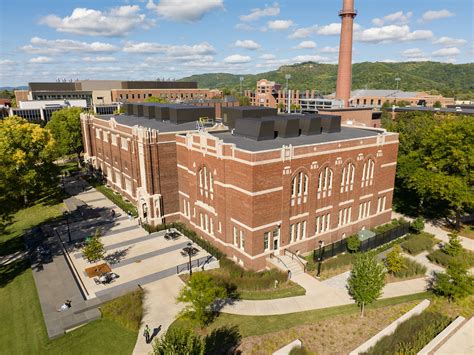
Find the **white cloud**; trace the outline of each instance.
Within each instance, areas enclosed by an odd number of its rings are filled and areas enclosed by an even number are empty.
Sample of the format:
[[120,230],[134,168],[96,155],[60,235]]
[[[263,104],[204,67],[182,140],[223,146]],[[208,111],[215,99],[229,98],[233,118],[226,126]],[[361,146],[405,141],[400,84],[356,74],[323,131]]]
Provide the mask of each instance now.
[[422,15],[421,21],[423,22],[427,22],[444,18],[447,18],[456,15],[448,10],[444,9],[442,10],[437,11],[433,10],[430,10],[426,12]]
[[432,55],[435,57],[451,57],[456,56],[460,54],[460,50],[458,48],[454,47],[446,47],[433,52]]
[[261,48],[261,45],[256,42],[252,40],[237,40],[234,44],[235,47],[243,48],[251,50],[255,50]]
[[159,43],[145,42],[126,42],[123,48],[123,51],[129,53],[161,53],[174,58],[187,58],[197,56],[210,55],[215,53],[215,50],[213,46],[206,42],[204,42],[194,45],[164,45]]
[[291,20],[277,20],[273,21],[267,21],[268,29],[273,30],[279,31],[280,30],[285,30],[289,28],[293,25],[293,21]]
[[225,64],[226,63],[234,64],[247,63],[251,61],[251,57],[249,56],[245,56],[237,54],[232,55],[228,56],[224,59]]
[[306,38],[317,33],[318,25],[313,25],[313,26],[296,29],[292,34],[288,36],[288,38],[293,39],[297,39]]
[[171,20],[181,22],[195,22],[201,20],[207,12],[217,9],[224,9],[223,0],[160,0],[157,5],[152,0],[148,0],[146,7],[147,9],[155,11],[158,15]]
[[271,60],[276,58],[275,55],[271,54],[264,54],[259,57],[262,59],[267,60]]
[[439,38],[434,40],[433,43],[436,44],[440,44],[444,46],[452,47],[457,46],[461,46],[467,43],[467,41],[463,39],[458,39],[447,37],[441,37]]
[[426,57],[426,55],[421,49],[417,48],[411,48],[413,49],[408,49],[402,52],[401,55],[404,57],[412,59],[417,58],[422,58]]
[[88,53],[97,52],[113,52],[117,50],[117,47],[109,43],[95,42],[90,43],[64,39],[52,40],[43,39],[38,37],[33,37],[29,42],[32,44],[21,47],[23,51],[34,54],[44,54],[53,55],[74,52],[84,52]]
[[31,63],[40,64],[49,63],[53,61],[52,58],[43,56],[39,56],[39,57],[32,58],[28,61]]
[[408,24],[410,20],[413,15],[413,12],[407,12],[406,14],[402,11],[397,11],[399,12],[392,13],[383,17],[384,18],[373,18],[372,23],[376,26],[382,26],[387,23],[393,24],[402,25]]
[[262,17],[267,17],[276,16],[280,14],[280,10],[279,5],[278,3],[274,3],[274,4],[270,6],[266,6],[263,8],[255,8],[251,10],[249,14],[239,16],[240,20],[243,21],[253,21],[257,20]]
[[319,27],[316,32],[317,34],[322,35],[338,35],[340,34],[341,24],[339,23],[331,23],[331,24]]
[[429,39],[433,37],[433,33],[428,30],[416,30],[412,32],[407,24],[403,26],[391,25],[386,26],[369,28],[368,29],[357,31],[355,31],[354,38],[360,42],[377,43],[406,42],[420,40],[424,40]]
[[339,47],[337,46],[331,47],[327,46],[320,49],[321,54],[322,53],[338,53],[339,51]]
[[14,61],[10,60],[0,60],[0,65],[5,65],[5,66],[14,64]]
[[316,48],[317,45],[316,44],[314,41],[302,41],[295,47],[293,48],[298,49],[311,49]]
[[115,62],[117,61],[115,57],[107,56],[98,56],[96,57],[86,57],[82,58],[83,61],[88,62]]
[[234,26],[234,27],[236,30],[249,31],[255,30],[256,28],[245,23],[239,23]]
[[124,36],[138,26],[143,25],[147,25],[145,15],[140,13],[140,7],[136,5],[127,5],[110,9],[109,11],[103,12],[98,10],[83,8],[75,8],[70,16],[62,18],[55,15],[49,15],[40,19],[39,23],[44,24],[61,32],[95,36],[108,36],[115,37]]

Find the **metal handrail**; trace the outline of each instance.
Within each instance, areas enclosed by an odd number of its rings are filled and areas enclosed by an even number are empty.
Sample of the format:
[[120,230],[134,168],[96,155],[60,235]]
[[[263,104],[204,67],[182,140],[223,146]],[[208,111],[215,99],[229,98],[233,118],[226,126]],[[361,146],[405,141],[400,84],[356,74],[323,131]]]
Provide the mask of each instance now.
[[291,256],[291,257],[293,261],[295,256],[297,260],[303,267],[304,272],[306,272],[306,263],[301,260],[301,258],[295,253],[289,249],[284,249],[284,254],[286,254],[286,252],[289,252]]
[[271,253],[270,256],[270,258],[275,258],[285,266],[287,270],[288,269],[289,271],[289,268],[283,260],[273,253]]

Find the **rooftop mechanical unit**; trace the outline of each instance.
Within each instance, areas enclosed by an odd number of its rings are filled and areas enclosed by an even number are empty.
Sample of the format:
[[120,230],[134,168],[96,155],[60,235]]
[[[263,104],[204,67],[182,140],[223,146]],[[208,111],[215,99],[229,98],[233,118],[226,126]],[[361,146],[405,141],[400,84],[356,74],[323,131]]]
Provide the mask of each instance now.
[[273,116],[277,115],[277,110],[274,108],[263,107],[257,106],[238,106],[234,107],[222,107],[222,115],[223,123],[231,129],[235,127],[235,121],[240,118],[259,118],[269,116]]
[[233,131],[233,135],[245,137],[256,141],[269,140],[274,138],[275,126],[275,121],[271,120],[248,118],[241,118],[235,121],[235,128]]

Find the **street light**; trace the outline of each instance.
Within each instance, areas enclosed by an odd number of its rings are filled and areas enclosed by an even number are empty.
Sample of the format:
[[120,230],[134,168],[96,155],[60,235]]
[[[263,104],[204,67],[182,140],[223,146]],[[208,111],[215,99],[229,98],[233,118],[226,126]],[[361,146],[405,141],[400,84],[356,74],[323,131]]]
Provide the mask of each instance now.
[[188,254],[189,260],[188,264],[190,277],[192,276],[192,271],[191,258],[193,253],[193,249],[192,244],[193,243],[189,242],[187,243],[187,247],[183,248],[186,253]]
[[317,277],[321,276],[320,275],[321,270],[322,256],[322,252],[323,242],[321,239],[319,242],[319,247],[318,262],[318,266]]
[[243,85],[244,77],[242,76],[239,77],[240,83],[240,94],[242,97],[243,93]]
[[401,80],[401,78],[398,77],[396,78],[395,79],[397,85],[396,88],[397,92],[399,89],[399,84]]
[[290,113],[290,96],[289,92],[288,83],[289,79],[291,79],[291,74],[287,74],[285,75],[286,83],[287,100],[287,112]]

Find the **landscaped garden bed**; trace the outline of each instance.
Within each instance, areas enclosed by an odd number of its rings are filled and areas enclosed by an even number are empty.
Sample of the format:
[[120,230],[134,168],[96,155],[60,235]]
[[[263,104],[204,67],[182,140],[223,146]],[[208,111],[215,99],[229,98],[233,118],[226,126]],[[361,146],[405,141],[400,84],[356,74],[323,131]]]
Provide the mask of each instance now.
[[450,263],[455,262],[461,263],[466,265],[469,267],[474,267],[474,252],[463,249],[460,254],[456,256],[451,256],[446,253],[441,249],[439,249],[432,252],[426,256],[430,261],[434,263],[442,266],[447,267]]
[[443,314],[430,311],[426,311],[418,315],[414,316],[400,324],[396,329],[394,333],[379,340],[373,347],[368,350],[365,354],[415,354],[419,351],[450,324],[451,318]]
[[402,244],[401,242],[401,247],[407,252],[412,255],[416,255],[424,251],[430,251],[433,247],[440,240],[435,239],[434,235],[425,232],[421,232],[418,234],[409,234],[406,239]]
[[417,278],[424,277],[427,270],[425,266],[413,260],[403,257],[403,264],[402,268],[398,271],[394,273],[386,273],[386,283],[397,282]]
[[[289,297],[300,296],[305,294],[304,288],[288,280],[287,274],[278,270],[274,269],[258,272],[245,270],[234,262],[226,258],[222,258],[219,262],[221,268],[209,270],[204,272],[209,275],[220,285],[224,286],[228,291],[230,295],[237,298],[255,300],[271,299]],[[180,277],[186,282],[189,277],[187,274]]]

